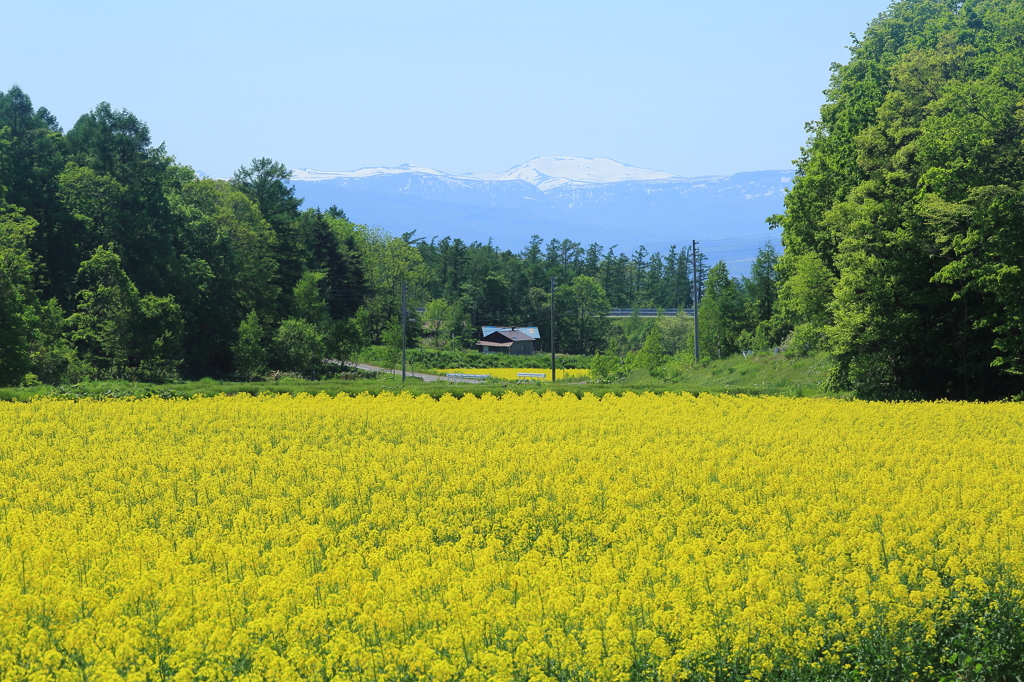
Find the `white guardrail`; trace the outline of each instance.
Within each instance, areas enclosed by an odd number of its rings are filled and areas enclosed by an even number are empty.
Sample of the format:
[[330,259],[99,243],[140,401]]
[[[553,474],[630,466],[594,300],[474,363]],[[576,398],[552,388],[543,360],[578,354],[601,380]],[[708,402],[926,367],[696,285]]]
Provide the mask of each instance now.
[[447,373],[445,376],[446,380],[450,382],[458,382],[462,381],[471,382],[481,381],[490,378],[490,375],[455,373]]
[[517,378],[521,379],[526,378],[537,378],[546,379],[546,373],[527,373],[521,372],[517,374]]

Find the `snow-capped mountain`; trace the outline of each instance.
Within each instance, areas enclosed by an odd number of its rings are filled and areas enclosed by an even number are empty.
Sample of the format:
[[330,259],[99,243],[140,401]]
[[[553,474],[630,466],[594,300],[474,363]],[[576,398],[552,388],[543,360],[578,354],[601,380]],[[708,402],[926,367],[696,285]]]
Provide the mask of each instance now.
[[352,171],[323,171],[312,169],[296,169],[292,171],[292,180],[298,182],[317,182],[341,179],[364,178],[386,175],[421,174],[490,182],[520,180],[535,186],[543,192],[567,185],[603,184],[633,180],[657,180],[673,178],[671,174],[661,171],[638,168],[604,158],[555,157],[539,157],[501,173],[488,173],[453,175],[425,167],[404,164],[398,167],[378,167],[364,168]]
[[315,182],[345,178],[365,178],[383,175],[412,174],[447,175],[446,173],[423,167],[404,164],[394,168],[379,167],[371,168],[364,168],[353,171],[335,172],[310,169],[293,169],[292,174],[292,181]]
[[671,174],[660,171],[637,168],[605,158],[596,158],[556,157],[539,157],[502,173],[468,174],[462,177],[491,181],[522,180],[544,191],[572,184],[602,184],[635,180],[656,180],[672,178]]
[[468,242],[492,240],[499,247],[520,250],[534,233],[545,239],[570,239],[586,245],[595,242],[630,252],[642,244],[650,251],[666,251],[671,244],[682,246],[697,238],[714,261],[716,240],[735,240],[722,254],[723,259],[741,261],[753,254],[759,241],[778,240],[778,233],[768,233],[765,217],[782,211],[784,191],[791,183],[792,171],[762,171],[693,178],[678,177],[662,171],[633,167],[607,158],[539,157],[501,173],[453,174],[408,164],[393,168],[364,168],[340,173],[298,168],[291,177],[306,206],[327,207],[338,204],[354,222],[381,226],[394,234],[416,231],[417,237],[458,237]]

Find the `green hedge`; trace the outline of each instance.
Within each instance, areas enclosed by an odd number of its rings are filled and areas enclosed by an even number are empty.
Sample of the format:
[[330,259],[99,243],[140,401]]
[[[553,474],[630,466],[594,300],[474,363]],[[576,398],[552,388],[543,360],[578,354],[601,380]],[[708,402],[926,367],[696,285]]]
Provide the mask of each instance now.
[[[474,350],[462,351],[445,351],[420,348],[414,348],[407,351],[407,362],[418,370],[429,369],[484,368],[528,368],[545,369],[550,368],[551,359],[549,354],[540,353],[523,356],[512,356],[496,353],[484,354]],[[556,355],[556,366],[562,369],[586,369],[590,367],[591,357],[582,355]],[[358,361],[380,366],[387,362],[388,351],[382,346],[369,346],[359,353]]]

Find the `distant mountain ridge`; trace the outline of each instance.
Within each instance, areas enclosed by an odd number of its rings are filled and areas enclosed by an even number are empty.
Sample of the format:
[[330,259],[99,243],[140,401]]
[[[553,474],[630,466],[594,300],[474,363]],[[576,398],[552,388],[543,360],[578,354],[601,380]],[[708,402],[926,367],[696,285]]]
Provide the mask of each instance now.
[[[650,251],[666,251],[672,243],[680,247],[695,239],[714,244],[713,240],[758,241],[761,237],[778,242],[778,233],[768,233],[765,217],[783,211],[783,195],[793,176],[792,170],[755,171],[723,176],[684,178],[661,171],[634,167],[607,158],[539,157],[501,173],[454,174],[407,164],[394,168],[367,168],[341,172],[295,169],[291,177],[306,206],[326,208],[333,204],[341,206],[352,221],[380,226],[395,234],[415,231],[419,238],[459,237],[465,241],[492,241],[499,247],[520,250],[532,235],[613,246],[619,251],[632,251],[642,244]],[[728,254],[739,262],[753,253],[745,253],[738,243]]]

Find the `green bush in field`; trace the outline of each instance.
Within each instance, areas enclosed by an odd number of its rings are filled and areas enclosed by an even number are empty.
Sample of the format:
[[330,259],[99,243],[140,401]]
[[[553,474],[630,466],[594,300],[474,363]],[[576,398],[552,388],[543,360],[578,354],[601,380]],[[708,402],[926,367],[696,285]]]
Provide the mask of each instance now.
[[591,376],[594,380],[604,382],[618,381],[625,376],[627,370],[621,359],[617,355],[599,352],[594,355],[591,361]]

